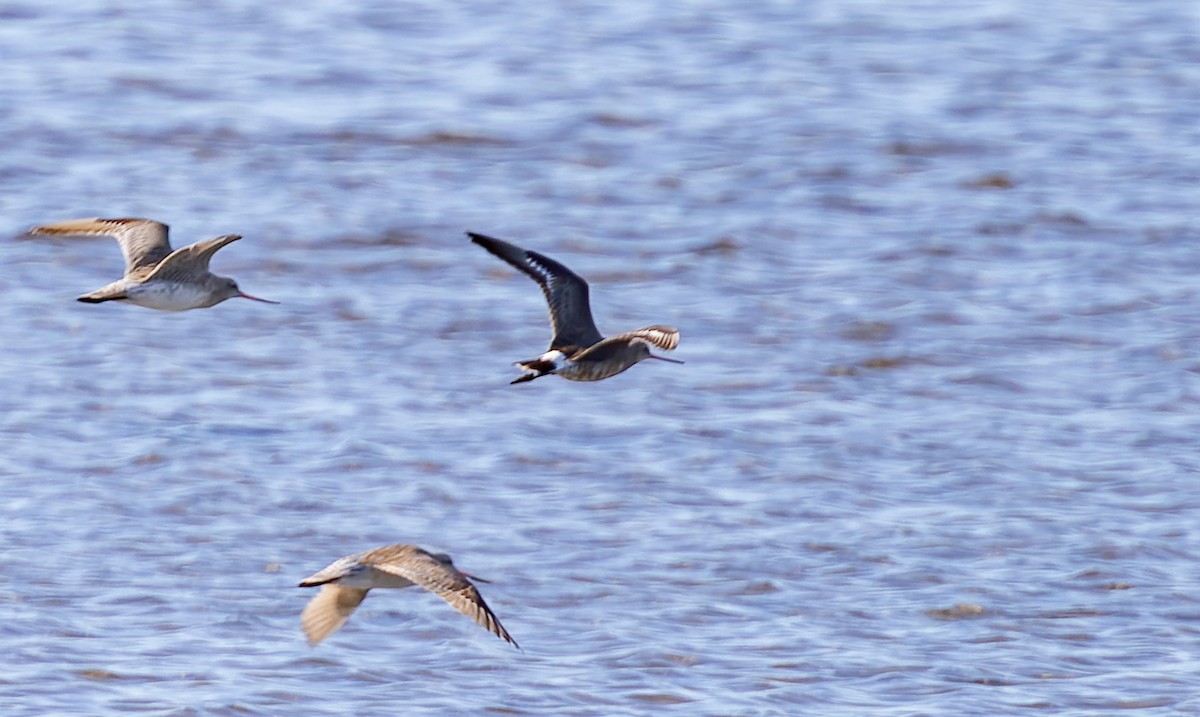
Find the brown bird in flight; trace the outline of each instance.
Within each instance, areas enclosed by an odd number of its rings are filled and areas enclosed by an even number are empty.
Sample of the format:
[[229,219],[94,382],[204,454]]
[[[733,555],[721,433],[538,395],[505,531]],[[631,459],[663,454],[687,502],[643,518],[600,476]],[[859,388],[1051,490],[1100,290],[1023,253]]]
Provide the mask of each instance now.
[[684,362],[651,353],[651,346],[671,351],[678,345],[679,333],[675,328],[661,325],[651,326],[606,338],[600,334],[591,315],[588,283],[559,262],[537,252],[523,249],[505,241],[473,232],[466,232],[472,241],[532,278],[540,285],[548,305],[553,336],[548,350],[537,358],[514,363],[526,373],[511,382],[515,384],[552,374],[574,381],[598,381],[620,373],[646,358],[678,363]]

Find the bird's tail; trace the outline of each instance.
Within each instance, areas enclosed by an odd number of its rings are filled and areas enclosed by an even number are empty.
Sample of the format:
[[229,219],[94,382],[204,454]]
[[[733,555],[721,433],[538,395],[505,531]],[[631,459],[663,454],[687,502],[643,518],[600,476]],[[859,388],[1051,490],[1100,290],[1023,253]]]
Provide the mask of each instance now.
[[509,383],[514,384],[530,381],[540,377],[554,372],[558,367],[554,361],[541,358],[532,360],[514,363],[514,365],[520,368],[527,373]]
[[77,301],[88,303],[99,303],[116,300],[124,300],[128,298],[123,281],[119,280],[97,290],[91,292],[78,297]]

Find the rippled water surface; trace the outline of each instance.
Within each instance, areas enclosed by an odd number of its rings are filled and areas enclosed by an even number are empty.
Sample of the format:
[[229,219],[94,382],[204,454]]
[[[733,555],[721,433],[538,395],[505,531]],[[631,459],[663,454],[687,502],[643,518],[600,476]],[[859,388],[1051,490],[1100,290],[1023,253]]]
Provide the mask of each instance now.
[[[554,715],[1200,714],[1200,502],[1197,182],[1200,178],[1200,11],[1191,3],[742,2],[360,3],[0,2],[0,291],[0,652],[0,699],[10,714],[312,715],[475,714]],[[466,229],[502,236],[551,255],[590,279],[599,328],[611,333],[660,322],[681,328],[680,367],[651,361],[602,383],[507,383],[549,337],[537,286],[467,241]],[[80,216],[150,216],[170,223],[177,245],[232,231],[247,237],[218,254],[213,268],[280,306],[238,301],[180,314],[73,300],[118,276],[120,255],[111,239],[23,237],[29,225]],[[294,584],[341,554],[401,541],[450,552],[462,568],[491,579],[483,594],[524,649],[516,651],[422,591],[374,593],[340,633],[310,649],[297,623],[309,593]]]

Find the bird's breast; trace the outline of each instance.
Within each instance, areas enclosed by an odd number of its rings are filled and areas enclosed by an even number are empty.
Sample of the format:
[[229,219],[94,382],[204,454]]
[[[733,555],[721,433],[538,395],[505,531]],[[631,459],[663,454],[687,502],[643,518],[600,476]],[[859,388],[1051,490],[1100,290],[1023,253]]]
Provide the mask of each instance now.
[[214,293],[201,283],[161,282],[151,281],[130,287],[126,291],[127,301],[144,307],[167,311],[180,311],[210,306],[216,303]]
[[618,361],[614,360],[596,361],[581,360],[583,361],[567,361],[564,366],[557,371],[557,375],[572,381],[598,381],[619,374],[633,365],[636,361]]

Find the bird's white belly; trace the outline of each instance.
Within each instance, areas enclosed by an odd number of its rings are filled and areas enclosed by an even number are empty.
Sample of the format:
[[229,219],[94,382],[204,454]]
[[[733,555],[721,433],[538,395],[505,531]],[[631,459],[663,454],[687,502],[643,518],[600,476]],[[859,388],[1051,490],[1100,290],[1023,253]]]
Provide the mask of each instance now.
[[152,282],[127,289],[126,295],[129,302],[148,308],[167,311],[180,311],[209,306],[212,304],[212,293],[200,284],[168,282]]

